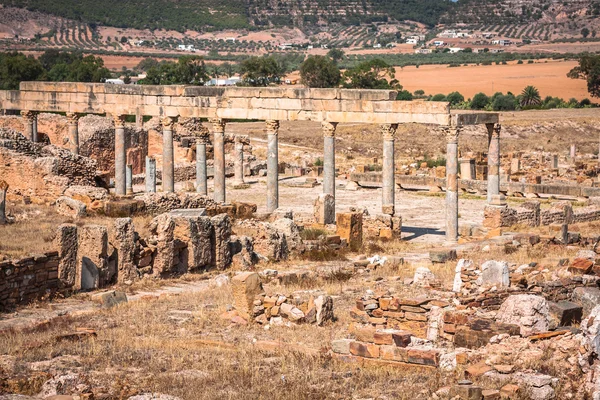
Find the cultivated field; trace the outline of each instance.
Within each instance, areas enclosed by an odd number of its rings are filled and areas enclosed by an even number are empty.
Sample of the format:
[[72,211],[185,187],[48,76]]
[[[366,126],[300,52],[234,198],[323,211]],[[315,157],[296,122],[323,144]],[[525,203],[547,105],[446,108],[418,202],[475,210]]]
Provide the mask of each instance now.
[[520,64],[512,63],[504,65],[477,66],[473,65],[450,68],[446,65],[427,65],[417,68],[412,66],[401,68],[396,68],[396,77],[404,87],[411,92],[420,89],[424,90],[427,94],[448,93],[454,91],[458,91],[468,98],[479,92],[483,92],[489,95],[499,91],[506,93],[510,91],[516,94],[520,93],[525,86],[530,85],[537,87],[543,97],[550,95],[568,99],[573,97],[578,99],[589,98],[585,82],[581,80],[573,80],[566,76],[570,69],[577,65],[577,61],[537,61],[533,64]]

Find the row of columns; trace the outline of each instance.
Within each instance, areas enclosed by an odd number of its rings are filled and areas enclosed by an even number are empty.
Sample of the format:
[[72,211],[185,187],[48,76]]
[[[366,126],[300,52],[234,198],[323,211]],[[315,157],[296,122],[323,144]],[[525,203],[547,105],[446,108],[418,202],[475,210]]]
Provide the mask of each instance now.
[[[458,139],[461,127],[459,126],[445,128],[447,144],[446,159],[446,242],[452,244],[458,242]],[[488,169],[487,192],[487,202],[491,203],[494,198],[500,196],[500,138],[501,124],[486,124],[488,135]]]

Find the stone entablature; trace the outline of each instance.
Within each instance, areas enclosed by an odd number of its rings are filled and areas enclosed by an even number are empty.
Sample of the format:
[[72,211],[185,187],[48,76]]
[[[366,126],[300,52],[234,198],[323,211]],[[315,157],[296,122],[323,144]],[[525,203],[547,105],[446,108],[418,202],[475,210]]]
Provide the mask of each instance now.
[[22,82],[18,91],[0,91],[0,109],[99,114],[213,118],[228,119],[248,119],[290,121],[301,120],[385,124],[408,123],[427,123],[441,125],[466,125],[498,122],[498,113],[480,113],[450,114],[449,104],[445,102],[413,101],[395,101],[397,92],[386,90],[259,88],[220,88],[178,85],[164,86],[111,85],[87,83]]

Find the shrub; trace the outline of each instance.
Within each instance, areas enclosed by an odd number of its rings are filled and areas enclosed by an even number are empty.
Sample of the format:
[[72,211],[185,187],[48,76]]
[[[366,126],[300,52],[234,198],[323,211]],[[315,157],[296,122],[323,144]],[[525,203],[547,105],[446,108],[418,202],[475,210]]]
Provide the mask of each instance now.
[[481,110],[485,108],[488,104],[490,100],[488,96],[481,92],[476,94],[473,98],[471,102],[471,109],[477,110]]
[[413,100],[413,96],[412,93],[407,90],[403,90],[399,92],[398,93],[396,99],[396,100],[407,101]]
[[454,92],[452,92],[446,96],[446,100],[453,106],[465,101],[463,100],[465,100],[463,95],[456,91]]
[[431,101],[446,101],[446,96],[443,94],[435,94],[431,99]]

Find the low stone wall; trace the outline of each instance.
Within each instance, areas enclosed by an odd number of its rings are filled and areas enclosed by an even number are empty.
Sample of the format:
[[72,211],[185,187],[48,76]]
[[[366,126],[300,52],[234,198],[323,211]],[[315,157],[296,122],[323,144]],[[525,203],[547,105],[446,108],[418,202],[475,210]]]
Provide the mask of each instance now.
[[6,261],[0,262],[0,311],[8,311],[18,304],[27,303],[38,299],[47,298],[55,294],[59,289],[58,269],[59,263],[59,254],[56,252],[49,252],[42,255],[38,255],[17,260]]
[[535,227],[557,224],[567,224],[596,221],[600,220],[600,207],[595,205],[579,209],[574,209],[570,203],[565,201],[555,203],[548,209],[540,209],[540,203],[536,201],[522,203],[519,207],[510,207],[507,205],[487,205],[484,210],[484,220],[483,225],[488,228],[492,228],[509,227],[517,224]]
[[364,324],[386,328],[409,329],[415,336],[425,338],[427,333],[427,325],[431,309],[435,306],[442,308],[450,306],[448,302],[441,300],[422,298],[398,298],[390,296],[381,296],[367,295],[356,300],[356,306],[350,313],[351,317],[358,322]]

